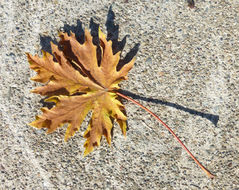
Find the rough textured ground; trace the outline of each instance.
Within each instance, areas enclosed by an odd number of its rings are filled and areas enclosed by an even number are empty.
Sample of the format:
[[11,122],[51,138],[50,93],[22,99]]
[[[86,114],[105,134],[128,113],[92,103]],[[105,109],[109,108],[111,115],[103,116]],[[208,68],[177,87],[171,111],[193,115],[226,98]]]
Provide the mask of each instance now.
[[[0,5],[0,112],[0,182],[0,189],[51,189],[125,189],[239,189],[239,113],[239,4],[237,0],[226,1],[222,0],[214,1],[207,0],[195,1],[196,5],[193,9],[189,8],[186,1],[170,0],[150,1],[128,0],[104,1],[50,0],[39,1],[11,0],[1,0]],[[119,39],[123,39],[124,35],[129,35],[122,57],[139,42],[140,44],[136,63],[129,75],[129,80],[122,83],[122,88],[131,92],[135,98],[154,112],[173,129],[202,163],[217,176],[214,180],[208,179],[204,174],[167,131],[147,113],[131,103],[125,101],[127,111],[129,130],[125,139],[122,135],[118,126],[115,127],[112,147],[108,146],[104,138],[102,145],[86,158],[82,157],[84,140],[82,135],[87,123],[84,124],[81,131],[66,144],[63,140],[65,127],[50,135],[45,135],[45,131],[32,128],[27,125],[39,112],[41,97],[28,92],[37,85],[29,80],[29,76],[34,76],[34,72],[29,70],[25,52],[41,54],[40,49],[50,49],[47,45],[50,39],[58,39],[57,31],[77,26],[77,20],[82,22],[82,26],[89,28],[90,19],[99,24],[104,32],[110,5],[115,15],[115,24],[119,24]]]

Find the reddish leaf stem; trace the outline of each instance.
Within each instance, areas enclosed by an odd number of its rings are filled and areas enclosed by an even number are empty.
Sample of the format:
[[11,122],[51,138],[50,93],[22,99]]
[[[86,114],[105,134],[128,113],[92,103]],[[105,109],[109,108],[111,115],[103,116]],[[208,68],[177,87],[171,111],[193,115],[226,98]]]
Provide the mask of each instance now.
[[121,92],[116,92],[116,94],[130,101],[139,106],[143,109],[149,113],[154,117],[162,124],[167,128],[167,129],[176,139],[186,151],[197,164],[207,175],[209,178],[213,178],[216,177],[200,163],[188,149],[183,143],[171,129],[171,128],[166,125],[157,115],[152,112],[147,108],[142,105],[138,102],[131,98],[125,95],[120,93]]

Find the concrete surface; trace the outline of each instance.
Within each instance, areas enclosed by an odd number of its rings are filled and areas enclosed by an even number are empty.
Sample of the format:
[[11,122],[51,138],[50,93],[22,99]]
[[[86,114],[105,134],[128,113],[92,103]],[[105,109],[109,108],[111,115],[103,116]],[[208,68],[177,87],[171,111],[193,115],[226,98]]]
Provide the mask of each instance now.
[[[239,189],[239,98],[239,2],[235,0],[227,1],[223,0],[213,1],[207,0],[195,1],[195,8],[189,8],[187,2],[183,0],[162,0],[158,1],[134,0],[105,0],[101,1],[75,0],[45,0],[41,1],[33,0],[29,1],[21,0],[0,0],[0,7],[0,108],[1,112],[0,129],[0,189],[4,190],[13,189],[42,189],[46,190],[61,189],[132,189],[227,189],[234,190]],[[154,112],[173,129],[187,146],[204,165],[217,176],[214,180],[208,179],[205,175],[174,139],[165,128],[144,111],[129,102],[125,101],[128,117],[128,128],[127,139],[123,137],[117,125],[115,126],[113,142],[110,148],[104,138],[100,147],[87,157],[82,157],[84,140],[82,134],[86,127],[87,121],[83,124],[80,132],[66,144],[63,140],[65,127],[50,135],[45,135],[45,131],[29,127],[27,123],[32,121],[42,105],[40,96],[28,92],[38,84],[30,81],[28,77],[36,75],[29,68],[26,57],[25,52],[41,54],[40,49],[47,48],[47,44],[51,38],[58,40],[57,31],[77,24],[77,20],[81,21],[83,27],[89,28],[90,19],[101,25],[102,30],[106,32],[106,22],[110,4],[115,15],[115,24],[119,24],[119,40],[129,34],[122,57],[139,42],[140,44],[136,63],[129,75],[129,80],[122,83],[122,88],[134,94],[135,98]]]

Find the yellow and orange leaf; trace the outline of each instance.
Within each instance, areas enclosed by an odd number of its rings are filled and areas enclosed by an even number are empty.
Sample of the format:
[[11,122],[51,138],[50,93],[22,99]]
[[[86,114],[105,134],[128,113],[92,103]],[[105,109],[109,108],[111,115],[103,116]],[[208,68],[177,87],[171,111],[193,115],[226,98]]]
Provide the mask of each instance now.
[[[33,56],[27,53],[28,60],[30,64],[30,68],[37,72],[37,75],[31,79],[37,82],[44,83],[44,86],[38,87],[32,91],[41,95],[50,96],[46,101],[55,103],[54,107],[50,109],[44,107],[41,109],[43,113],[35,118],[37,119],[29,125],[39,128],[48,128],[47,133],[51,133],[64,124],[68,123],[65,135],[65,142],[78,131],[87,114],[91,111],[92,116],[87,129],[83,135],[86,140],[84,145],[85,149],[84,156],[93,151],[94,147],[99,146],[103,134],[106,138],[107,142],[111,144],[111,132],[114,120],[116,120],[120,126],[123,134],[126,135],[126,122],[127,118],[124,113],[125,111],[124,105],[118,100],[118,95],[114,91],[119,89],[119,82],[127,79],[127,75],[129,71],[133,66],[135,58],[126,64],[118,71],[116,68],[119,62],[121,52],[113,54],[111,40],[107,41],[106,36],[99,29],[99,35],[101,54],[101,61],[99,66],[96,53],[97,46],[93,44],[91,35],[89,31],[85,29],[85,41],[82,45],[77,41],[75,34],[59,33],[61,39],[60,42],[64,50],[60,50],[57,45],[51,43],[52,54],[43,51],[43,56],[41,59],[38,55]],[[62,88],[69,94],[60,94]]]
[[66,123],[68,124],[65,135],[65,142],[78,131],[83,121],[88,113],[93,112],[87,129],[84,134],[85,141],[84,146],[85,147],[84,156],[93,151],[95,146],[99,146],[103,134],[106,138],[108,144],[111,144],[111,133],[114,120],[116,120],[120,126],[123,134],[126,135],[126,118],[124,105],[118,100],[118,96],[127,99],[145,110],[161,123],[175,138],[203,171],[211,178],[215,177],[211,172],[204,167],[188,149],[172,130],[155,114],[135,100],[119,92],[119,82],[127,79],[127,75],[129,71],[133,66],[135,59],[133,59],[118,70],[117,69],[119,62],[121,52],[113,54],[111,41],[107,41],[106,37],[99,29],[99,44],[101,52],[100,61],[97,57],[97,46],[93,44],[91,34],[85,29],[85,42],[81,45],[77,40],[74,33],[70,33],[70,37],[67,33],[59,33],[60,39],[60,45],[64,48],[61,51],[56,44],[51,43],[51,46],[53,55],[43,51],[43,58],[38,57],[37,55],[33,56],[27,53],[28,60],[30,64],[30,68],[37,72],[37,75],[31,79],[37,82],[41,82],[45,86],[38,87],[31,92],[50,97],[44,101],[56,103],[54,107],[50,109],[42,107],[42,115],[36,116],[36,120],[29,125],[39,128],[48,128],[47,133],[51,133]]

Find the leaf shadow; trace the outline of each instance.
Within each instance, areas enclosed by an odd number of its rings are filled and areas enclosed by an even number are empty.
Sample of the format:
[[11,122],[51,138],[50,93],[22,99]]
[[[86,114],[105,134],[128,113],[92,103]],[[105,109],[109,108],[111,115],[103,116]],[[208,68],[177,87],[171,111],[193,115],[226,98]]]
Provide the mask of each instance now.
[[[64,24],[64,26],[58,31],[63,31],[70,35],[70,31],[71,32],[75,33],[77,41],[78,40],[82,45],[84,42],[84,31],[82,26],[82,22],[78,19],[76,25],[72,25]],[[47,52],[52,53],[50,42],[52,42],[57,45],[59,46],[59,42],[55,39],[57,38],[53,38],[50,36],[44,35],[40,35],[40,44],[43,50]]]
[[190,113],[190,114],[200,116],[200,117],[208,119],[211,123],[212,122],[216,127],[219,120],[219,115],[216,115],[202,112],[189,108],[183,106],[175,103],[164,101],[159,99],[149,98],[139,95],[137,95],[129,91],[120,89],[122,90],[120,90],[118,91],[128,96],[133,98],[134,99],[142,100],[148,102],[152,102],[152,103],[164,105],[175,108],[176,109],[181,110],[185,112]]
[[75,34],[77,41],[81,43],[82,44],[83,44],[85,40],[84,41],[85,36],[84,34],[84,30],[82,26],[82,22],[78,19],[77,18],[77,23],[76,25],[72,25],[64,24],[64,25],[61,29],[62,31],[67,33],[69,36],[71,32],[75,33]]
[[[119,25],[114,23],[116,22],[113,20],[115,19],[115,15],[112,9],[112,5],[111,5],[108,12],[106,24],[105,24],[107,31],[107,40],[111,40],[112,42],[112,46],[113,52],[114,54],[120,51],[122,52],[125,46],[127,37],[129,37],[129,35],[124,36],[124,38],[120,41],[118,41],[119,35]],[[117,70],[120,70],[122,67],[133,59],[137,53],[139,49],[140,43],[136,43],[132,49],[128,52],[124,58],[121,58],[117,66]]]
[[49,36],[41,35],[40,36],[40,44],[42,48],[43,51],[47,52],[52,53],[50,42],[53,42],[54,44],[58,44],[57,40],[56,39]]
[[[112,6],[110,6],[107,16],[107,19],[105,24],[107,32],[107,40],[111,40],[112,42],[112,50],[114,55],[120,51],[122,52],[125,46],[127,38],[129,35],[124,36],[122,40],[120,41],[118,40],[119,36],[119,25],[117,24],[115,24],[115,15],[112,9]],[[117,71],[121,69],[124,65],[128,63],[134,58],[137,53],[139,49],[140,43],[136,43],[132,49],[123,57],[121,55],[121,58],[117,66]],[[93,43],[98,46],[97,51],[97,57],[99,61],[101,59],[100,56],[101,55],[99,45],[99,39],[98,34],[99,26],[100,25],[95,22],[94,22],[93,18],[91,18],[90,23],[91,34],[93,37]]]

